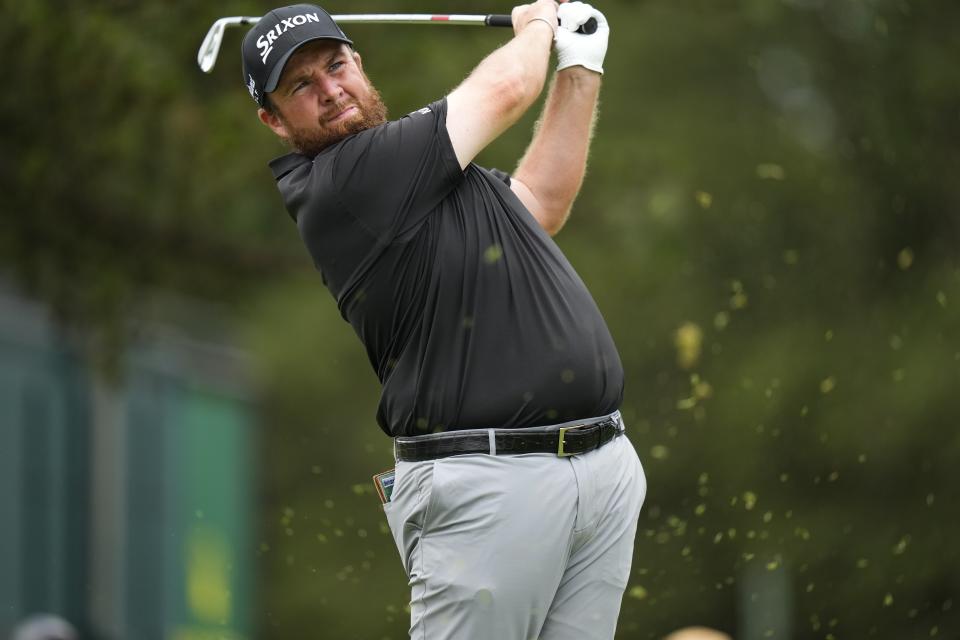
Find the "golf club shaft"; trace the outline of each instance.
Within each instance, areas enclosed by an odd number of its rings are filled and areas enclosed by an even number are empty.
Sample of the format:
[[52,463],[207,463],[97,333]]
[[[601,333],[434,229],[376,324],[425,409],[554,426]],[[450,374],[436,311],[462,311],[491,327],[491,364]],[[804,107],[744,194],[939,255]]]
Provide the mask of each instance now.
[[[367,23],[371,24],[394,23],[421,24],[447,24],[508,27],[512,26],[511,16],[495,14],[488,15],[430,14],[343,14],[330,16],[339,24]],[[217,59],[225,30],[229,27],[251,25],[256,24],[262,18],[255,16],[237,16],[218,19],[209,30],[200,47],[197,60],[202,71],[211,73]]]
[[[504,27],[513,27],[511,15],[501,14],[477,15],[449,14],[342,14],[331,16],[335,22],[343,24],[368,23],[447,24]],[[255,24],[262,18],[254,16],[225,17],[216,21],[208,32],[198,52],[198,64],[203,72],[210,73],[215,65],[226,27]],[[589,34],[597,30],[596,20],[592,18],[577,31]]]
[[512,24],[510,15],[493,14],[489,15],[471,15],[449,14],[445,15],[427,14],[344,14],[331,16],[335,22],[344,24],[359,23],[399,23],[422,24],[441,22],[451,24],[510,27]]

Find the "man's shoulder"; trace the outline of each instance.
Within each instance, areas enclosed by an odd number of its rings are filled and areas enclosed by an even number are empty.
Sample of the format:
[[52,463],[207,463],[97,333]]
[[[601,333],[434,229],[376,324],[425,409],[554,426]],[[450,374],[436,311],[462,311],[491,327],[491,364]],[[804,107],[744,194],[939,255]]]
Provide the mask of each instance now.
[[405,115],[404,118],[415,118],[424,116],[435,115],[445,108],[445,98],[432,103]]

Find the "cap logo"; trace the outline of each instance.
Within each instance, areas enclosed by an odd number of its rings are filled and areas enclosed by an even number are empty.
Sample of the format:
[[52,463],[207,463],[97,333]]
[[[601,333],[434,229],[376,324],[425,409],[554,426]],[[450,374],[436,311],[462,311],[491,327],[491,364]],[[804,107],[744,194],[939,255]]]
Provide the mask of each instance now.
[[259,103],[258,92],[256,88],[256,82],[252,75],[248,75],[249,81],[247,87],[250,94],[253,99]]
[[256,44],[262,61],[265,66],[268,57],[273,49],[273,43],[285,32],[298,26],[301,26],[310,22],[315,22],[319,23],[320,19],[317,13],[308,13],[304,14],[299,14],[290,18],[282,19],[269,30],[257,39]]

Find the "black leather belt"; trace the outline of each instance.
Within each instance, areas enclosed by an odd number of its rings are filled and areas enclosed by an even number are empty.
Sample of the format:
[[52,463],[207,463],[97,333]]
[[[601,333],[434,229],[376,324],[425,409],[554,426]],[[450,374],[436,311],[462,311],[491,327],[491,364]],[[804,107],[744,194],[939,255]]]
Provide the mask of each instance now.
[[459,432],[455,431],[416,437],[398,437],[393,440],[396,461],[419,461],[442,458],[456,455],[482,453],[496,455],[512,455],[528,453],[553,453],[561,457],[580,454],[599,448],[624,431],[620,417],[618,413],[598,421],[565,426],[555,430],[509,429],[474,430]]

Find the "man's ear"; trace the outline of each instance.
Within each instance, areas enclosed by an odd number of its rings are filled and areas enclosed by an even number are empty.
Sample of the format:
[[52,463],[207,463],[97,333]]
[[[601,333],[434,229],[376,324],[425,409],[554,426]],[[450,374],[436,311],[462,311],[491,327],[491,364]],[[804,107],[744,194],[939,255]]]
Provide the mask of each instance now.
[[362,60],[361,55],[356,51],[352,51],[352,55],[359,69],[362,71]]
[[257,112],[259,118],[262,123],[270,128],[275,134],[284,139],[288,138],[286,128],[282,120],[276,112],[270,112],[260,107]]

